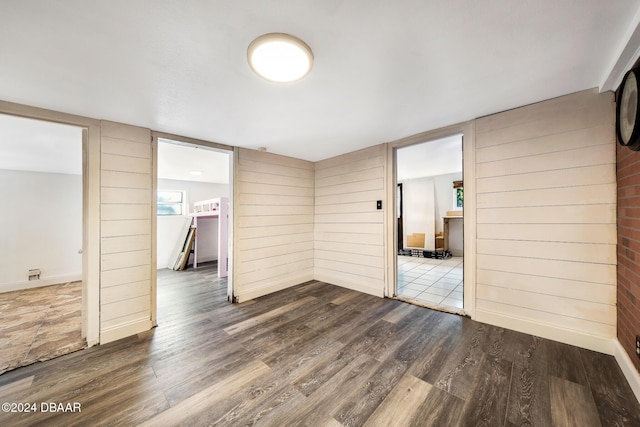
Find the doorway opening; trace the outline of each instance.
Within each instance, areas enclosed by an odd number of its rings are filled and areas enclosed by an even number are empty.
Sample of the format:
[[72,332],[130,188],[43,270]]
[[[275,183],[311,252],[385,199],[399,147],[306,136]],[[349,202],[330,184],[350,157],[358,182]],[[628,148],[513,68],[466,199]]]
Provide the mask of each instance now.
[[464,260],[463,227],[464,189],[463,182],[462,133],[447,137],[428,141],[396,149],[396,193],[397,263],[396,294],[398,298],[431,308],[457,313],[464,311],[464,285],[463,264]]
[[187,286],[196,286],[204,297],[226,302],[232,292],[229,268],[231,224],[233,152],[170,139],[158,138],[157,222],[157,322],[174,317],[176,312],[186,312],[191,301],[181,298],[181,291]]
[[0,266],[0,357],[0,373],[36,362],[51,359],[86,347],[86,337],[83,331],[83,236],[84,232],[83,195],[83,161],[84,128],[75,126],[9,115],[0,114],[0,197],[2,201],[0,212]]

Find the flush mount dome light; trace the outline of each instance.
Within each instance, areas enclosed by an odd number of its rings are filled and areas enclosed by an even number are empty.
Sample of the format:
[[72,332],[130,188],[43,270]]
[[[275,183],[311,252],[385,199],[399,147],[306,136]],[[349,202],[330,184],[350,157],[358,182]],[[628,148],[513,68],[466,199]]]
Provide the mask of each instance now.
[[311,50],[308,45],[301,40],[288,34],[278,33],[269,33],[261,36],[255,39],[248,47],[247,56],[248,62],[252,70],[261,77],[269,81],[282,83],[296,81],[301,79],[309,73],[313,64],[313,55]]

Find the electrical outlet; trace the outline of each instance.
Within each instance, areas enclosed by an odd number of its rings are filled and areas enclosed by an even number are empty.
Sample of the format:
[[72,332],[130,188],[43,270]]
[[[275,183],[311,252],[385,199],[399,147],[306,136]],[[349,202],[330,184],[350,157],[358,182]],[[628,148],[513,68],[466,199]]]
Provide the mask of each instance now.
[[636,354],[639,358],[640,356],[640,336],[636,336]]
[[28,280],[30,281],[35,280],[39,280],[40,278],[41,270],[39,269],[31,269],[29,270],[28,271]]

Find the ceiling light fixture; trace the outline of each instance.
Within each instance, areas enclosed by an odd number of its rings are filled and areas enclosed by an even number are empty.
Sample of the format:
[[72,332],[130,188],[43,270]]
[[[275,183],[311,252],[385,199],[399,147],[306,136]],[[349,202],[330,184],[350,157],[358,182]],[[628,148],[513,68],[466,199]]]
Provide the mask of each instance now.
[[313,54],[308,45],[301,40],[288,34],[280,33],[269,33],[256,38],[249,46],[247,52],[247,60],[252,70],[261,77],[269,81],[281,83],[292,82],[302,79],[310,72],[313,64]]
[[191,175],[198,176],[202,176],[202,171],[197,170],[193,170],[189,172]]

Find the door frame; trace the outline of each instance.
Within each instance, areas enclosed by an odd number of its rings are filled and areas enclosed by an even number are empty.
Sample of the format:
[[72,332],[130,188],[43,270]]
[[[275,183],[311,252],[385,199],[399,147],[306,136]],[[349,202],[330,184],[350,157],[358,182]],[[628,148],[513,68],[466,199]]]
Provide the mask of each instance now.
[[88,347],[98,344],[100,336],[100,189],[100,141],[101,129],[99,120],[4,101],[0,101],[0,113],[27,118],[75,126],[82,128],[82,141],[83,161],[82,172],[83,237],[82,260],[82,336],[86,339]]
[[391,142],[387,144],[387,168],[386,187],[388,204],[394,209],[387,209],[385,219],[386,241],[386,277],[385,296],[397,298],[397,258],[396,243],[398,238],[395,214],[397,179],[396,167],[397,149],[444,138],[456,134],[462,134],[464,195],[463,243],[464,253],[463,275],[464,303],[462,314],[475,318],[476,282],[476,203],[475,148],[475,121],[472,120],[417,134]]
[[[234,184],[234,171],[236,154],[232,146],[156,131],[151,131],[152,141],[152,194],[156,195],[158,188],[158,139],[164,139],[186,144],[214,149],[217,151],[224,151],[229,153],[229,195],[228,246],[227,259],[228,257],[227,297],[228,301],[233,301],[233,285],[232,274],[233,264],[232,260],[233,248],[233,226]],[[152,261],[151,284],[152,288],[151,293],[151,320],[152,326],[157,326],[157,215],[151,215],[152,221]],[[152,197],[152,207],[154,214],[156,211],[156,198]]]

